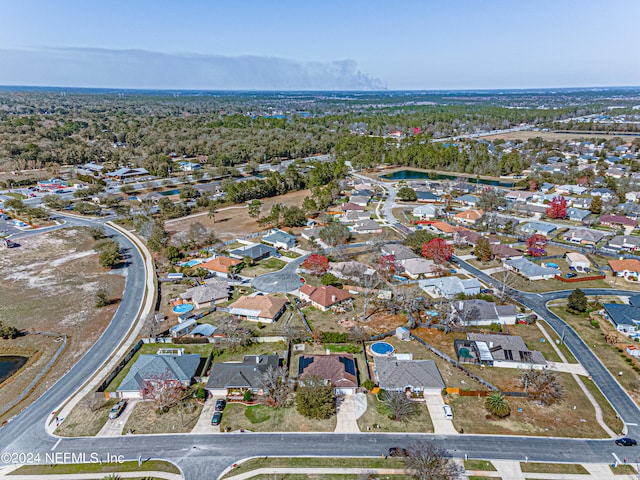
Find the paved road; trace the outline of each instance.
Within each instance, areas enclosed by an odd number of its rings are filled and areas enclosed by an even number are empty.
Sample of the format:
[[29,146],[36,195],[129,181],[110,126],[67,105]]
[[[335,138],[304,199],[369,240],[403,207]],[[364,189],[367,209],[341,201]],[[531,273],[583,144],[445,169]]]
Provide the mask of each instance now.
[[302,264],[308,255],[305,255],[297,258],[278,271],[260,276],[255,278],[251,281],[251,286],[260,292],[269,293],[285,293],[294,291],[304,284],[300,280],[301,276],[296,273],[296,269]]
[[[573,290],[566,290],[537,294],[514,290],[509,288],[505,291],[508,295],[539,314],[554,329],[558,335],[563,337],[566,345],[577,359],[589,373],[596,384],[605,395],[625,423],[637,423],[640,418],[640,409],[612,375],[594,354],[577,333],[566,323],[546,307],[547,302],[557,299],[566,298]],[[456,261],[472,274],[484,282],[499,290],[503,287],[501,283],[458,257]],[[638,293],[617,289],[583,289],[586,294],[592,296],[615,295],[628,296]],[[640,435],[640,428],[635,425],[628,425],[630,435],[635,436]]]
[[[0,452],[10,448],[22,451],[31,451],[34,447],[55,444],[55,439],[46,434],[43,427],[45,421],[52,411],[60,405],[93,374],[124,337],[136,315],[143,297],[145,282],[144,262],[138,251],[128,238],[111,228],[105,227],[108,234],[120,243],[126,262],[126,282],[121,302],[111,323],[94,345],[77,364],[44,395],[37,399],[26,409],[15,417],[5,426],[0,429]],[[69,217],[65,217],[69,225],[95,226],[100,224],[90,220]]]

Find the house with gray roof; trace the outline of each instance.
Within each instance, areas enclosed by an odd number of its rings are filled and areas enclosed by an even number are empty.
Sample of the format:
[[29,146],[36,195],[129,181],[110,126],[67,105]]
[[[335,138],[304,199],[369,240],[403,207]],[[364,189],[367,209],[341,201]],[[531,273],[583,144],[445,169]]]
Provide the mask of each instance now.
[[162,349],[156,354],[141,354],[131,368],[119,386],[116,391],[120,398],[142,399],[145,394],[144,390],[150,382],[165,382],[173,385],[179,384],[187,388],[192,382],[200,363],[200,356],[196,354],[184,354],[182,349]]
[[400,360],[395,357],[374,357],[374,372],[377,379],[377,384],[383,389],[388,391],[401,392],[410,391],[414,393],[439,394],[445,386],[445,384],[434,360]]
[[567,209],[567,218],[573,221],[582,222],[592,213],[588,210],[585,210],[573,207]]
[[364,195],[360,194],[358,195],[352,195],[350,198],[350,202],[356,205],[366,207],[371,199],[371,197]]
[[562,274],[561,269],[544,267],[524,258],[518,259],[511,259],[504,261],[504,267],[519,274],[529,280],[535,281],[536,280],[546,280],[554,278],[554,276]]
[[371,219],[365,219],[356,222],[353,226],[349,228],[351,232],[357,234],[380,233],[382,232],[382,226],[377,222]]
[[614,236],[611,240],[607,242],[606,248],[610,250],[620,251],[621,250],[632,252],[640,250],[640,237],[631,235],[621,235],[617,236]]
[[462,195],[462,196],[455,198],[455,201],[462,203],[467,206],[469,206],[474,207],[478,205],[480,201],[480,198],[474,195]]
[[276,248],[267,245],[259,244],[250,244],[233,250],[229,252],[229,257],[242,260],[247,257],[254,261],[258,261],[273,256],[277,256],[279,255]]
[[518,227],[523,233],[528,234],[537,234],[546,236],[550,236],[557,228],[557,226],[553,224],[547,223],[542,222],[532,221]]
[[408,247],[401,244],[386,244],[381,247],[382,254],[387,255],[393,255],[395,261],[403,261],[412,258],[417,258],[418,256],[415,252]]
[[634,334],[640,330],[640,306],[621,304],[603,304],[604,316],[615,326],[617,330],[623,333]]
[[263,237],[262,236],[262,241],[273,246],[278,249],[288,250],[294,247],[296,242],[296,237],[287,233],[278,230]]
[[479,281],[475,278],[467,279],[462,279],[458,277],[451,276],[422,280],[419,281],[419,285],[426,293],[435,298],[443,297],[451,299],[461,294],[467,296],[479,295],[481,286]]
[[562,236],[563,239],[568,242],[583,245],[590,245],[594,246],[604,238],[606,232],[595,230],[583,228],[579,228],[577,229],[571,229],[564,233]]
[[255,355],[245,356],[242,362],[227,362],[213,363],[205,389],[215,396],[223,396],[235,394],[242,396],[249,389],[252,393],[260,395],[263,393],[262,389],[264,373],[270,368],[275,369],[279,366],[279,359],[278,355],[270,354],[272,355]]
[[217,277],[215,277],[207,280],[205,285],[201,285],[187,289],[184,293],[180,295],[183,300],[191,301],[197,309],[202,308],[209,307],[217,303],[224,302],[229,299],[230,292],[228,282],[224,279]]
[[512,325],[516,323],[516,308],[512,305],[507,305],[499,306],[494,302],[490,302],[480,299],[474,299],[472,300],[461,300],[452,302],[451,306],[454,313],[461,325],[468,326],[487,326],[493,324],[510,324]]
[[490,366],[512,368],[528,368],[543,369],[547,366],[547,362],[543,356],[539,351],[530,351],[520,336],[496,334],[467,333],[467,341],[458,341],[454,343],[459,359],[469,353],[471,357],[475,357],[476,363],[484,364]]

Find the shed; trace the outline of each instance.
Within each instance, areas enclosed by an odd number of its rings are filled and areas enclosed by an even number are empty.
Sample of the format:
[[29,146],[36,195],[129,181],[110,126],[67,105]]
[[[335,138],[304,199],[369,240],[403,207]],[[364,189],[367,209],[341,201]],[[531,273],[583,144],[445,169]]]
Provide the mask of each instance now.
[[406,328],[401,326],[396,328],[396,332],[395,334],[398,339],[403,340],[409,340],[411,335],[410,331]]

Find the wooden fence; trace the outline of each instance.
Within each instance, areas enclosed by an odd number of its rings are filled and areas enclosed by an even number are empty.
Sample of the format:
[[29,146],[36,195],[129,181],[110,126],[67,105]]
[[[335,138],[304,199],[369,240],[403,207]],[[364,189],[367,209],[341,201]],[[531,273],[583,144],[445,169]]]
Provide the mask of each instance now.
[[555,278],[556,279],[562,282],[567,283],[583,282],[587,281],[596,280],[601,280],[606,279],[606,275],[601,275],[585,277],[567,278],[562,277],[564,276],[556,275]]

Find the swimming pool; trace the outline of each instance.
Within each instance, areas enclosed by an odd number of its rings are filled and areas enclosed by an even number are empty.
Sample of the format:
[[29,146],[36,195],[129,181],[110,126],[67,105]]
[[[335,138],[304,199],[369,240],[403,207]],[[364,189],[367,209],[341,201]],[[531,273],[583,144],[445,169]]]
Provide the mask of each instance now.
[[394,353],[395,351],[394,347],[390,344],[386,342],[377,342],[370,345],[370,350],[374,356],[388,356]]
[[190,304],[183,304],[177,305],[172,308],[172,312],[176,314],[181,314],[189,312],[193,310],[194,306]]
[[191,260],[182,264],[184,266],[188,267],[192,267],[196,265],[201,263],[201,260],[197,259],[192,259],[194,260]]
[[552,268],[555,269],[559,268],[558,264],[550,262],[547,262],[546,265],[548,268]]

